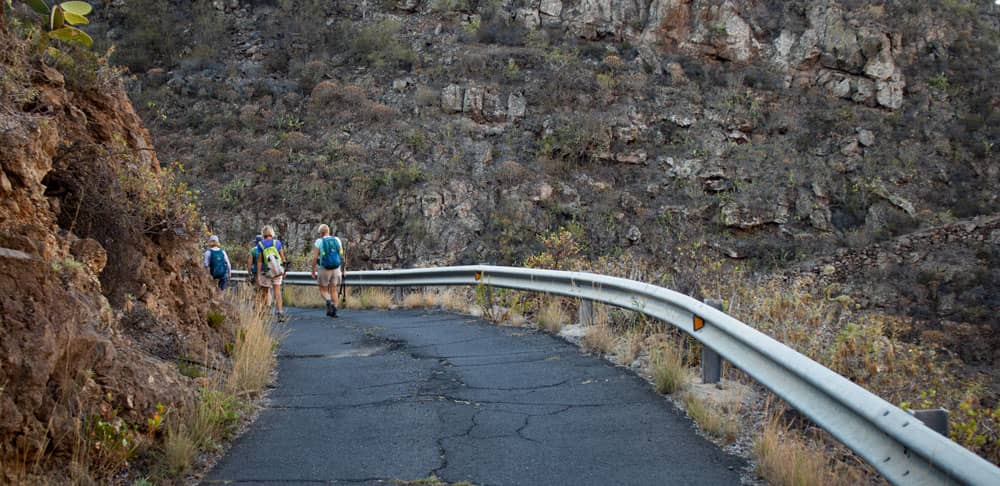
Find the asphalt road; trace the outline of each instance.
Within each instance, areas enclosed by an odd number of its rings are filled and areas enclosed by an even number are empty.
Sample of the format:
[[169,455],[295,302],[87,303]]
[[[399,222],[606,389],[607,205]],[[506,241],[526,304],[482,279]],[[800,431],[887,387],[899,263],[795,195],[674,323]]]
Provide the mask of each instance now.
[[494,326],[474,318],[433,311],[343,311],[339,319],[326,318],[320,310],[293,310],[289,333],[280,350],[279,383],[257,421],[207,476],[206,483],[222,481],[232,484],[391,484],[395,480],[415,480],[433,475],[450,482],[468,481],[478,485],[736,485],[746,462],[726,454],[696,434],[690,420],[633,373],[581,352],[577,347],[551,336],[529,330]]

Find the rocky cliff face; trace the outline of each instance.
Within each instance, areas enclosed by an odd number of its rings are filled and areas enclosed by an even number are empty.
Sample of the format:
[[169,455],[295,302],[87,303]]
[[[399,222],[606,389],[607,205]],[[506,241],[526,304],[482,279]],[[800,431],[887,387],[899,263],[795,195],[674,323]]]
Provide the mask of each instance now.
[[[172,48],[150,48],[147,56],[121,57],[137,71],[130,89],[162,153],[185,163],[189,180],[202,191],[211,225],[229,241],[249,241],[263,223],[274,223],[293,249],[306,248],[316,223],[332,221],[351,248],[350,264],[356,268],[476,262],[518,263],[539,247],[537,236],[568,224],[578,230],[592,255],[632,253],[656,261],[696,245],[737,264],[770,271],[844,251],[859,251],[912,233],[998,212],[1000,173],[994,147],[1000,138],[1000,85],[989,69],[999,61],[998,12],[991,2],[667,0],[556,0],[339,2],[219,1],[204,9],[175,4],[159,24],[140,14],[162,3],[130,0],[101,11],[106,41],[141,53],[152,33]],[[868,302],[895,302],[914,278],[896,278],[856,291],[879,294]],[[899,306],[901,312],[943,323],[956,315],[926,303]],[[995,301],[975,298],[990,311],[984,318],[996,330]],[[984,256],[955,267],[995,266]],[[970,288],[995,285],[991,273]]]
[[181,225],[165,231],[125,230],[137,221],[128,215],[138,204],[151,202],[146,191],[125,191],[122,181],[143,177],[143,188],[159,187],[165,183],[147,132],[115,77],[85,79],[81,73],[102,73],[92,57],[80,53],[62,72],[19,37],[7,32],[7,22],[0,13],[0,136],[0,316],[0,464],[0,483],[25,472],[18,467],[43,458],[55,458],[54,471],[80,455],[88,428],[97,419],[124,420],[138,428],[155,412],[158,402],[174,408],[192,400],[198,383],[180,374],[174,360],[186,356],[212,362],[222,358],[223,334],[207,326],[206,312],[219,306],[198,260],[196,243]]

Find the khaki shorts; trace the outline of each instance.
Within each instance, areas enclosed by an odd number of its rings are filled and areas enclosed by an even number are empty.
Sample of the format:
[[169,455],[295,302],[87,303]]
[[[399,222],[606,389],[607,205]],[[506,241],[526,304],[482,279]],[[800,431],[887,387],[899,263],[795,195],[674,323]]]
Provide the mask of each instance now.
[[270,278],[265,275],[261,277],[261,287],[270,288],[274,286],[278,286],[282,285],[283,281],[283,277],[281,276]]
[[339,286],[342,280],[341,272],[341,268],[331,269],[320,268],[318,271],[318,278],[319,286],[326,287]]

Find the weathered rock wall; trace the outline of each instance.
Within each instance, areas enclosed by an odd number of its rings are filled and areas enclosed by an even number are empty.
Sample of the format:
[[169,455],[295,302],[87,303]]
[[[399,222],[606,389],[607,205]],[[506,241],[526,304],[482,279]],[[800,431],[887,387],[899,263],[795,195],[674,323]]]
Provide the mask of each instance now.
[[[160,168],[148,134],[117,81],[87,86],[32,57],[25,42],[2,29],[6,23],[0,11],[0,71],[6,75],[0,98],[0,333],[0,464],[10,465],[3,474],[13,474],[24,457],[55,457],[50,468],[59,469],[80,446],[81,434],[90,417],[118,417],[142,426],[160,402],[172,408],[190,402],[196,392],[197,382],[180,374],[173,360],[183,355],[211,362],[221,361],[224,335],[207,325],[206,312],[221,307],[198,260],[198,250],[191,236],[117,234],[101,229],[119,227],[125,215],[110,214],[108,219],[97,221],[89,208],[101,206],[129,207],[128,195],[100,182],[122,177],[122,150],[135,155],[126,160],[154,181]],[[113,295],[110,286],[137,291]],[[131,275],[113,270],[121,266],[130,269]]]

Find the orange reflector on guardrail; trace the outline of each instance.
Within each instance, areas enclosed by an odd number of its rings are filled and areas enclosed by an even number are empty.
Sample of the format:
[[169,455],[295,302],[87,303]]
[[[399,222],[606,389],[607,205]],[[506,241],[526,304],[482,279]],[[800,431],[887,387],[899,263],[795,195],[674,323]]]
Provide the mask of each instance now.
[[477,281],[481,279],[482,275],[482,273],[480,272],[475,272],[474,277]]
[[695,331],[701,330],[704,327],[705,323],[704,319],[694,314],[693,319],[693,327]]

